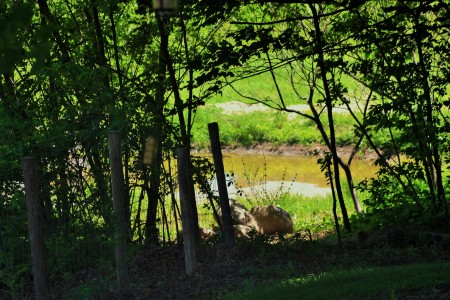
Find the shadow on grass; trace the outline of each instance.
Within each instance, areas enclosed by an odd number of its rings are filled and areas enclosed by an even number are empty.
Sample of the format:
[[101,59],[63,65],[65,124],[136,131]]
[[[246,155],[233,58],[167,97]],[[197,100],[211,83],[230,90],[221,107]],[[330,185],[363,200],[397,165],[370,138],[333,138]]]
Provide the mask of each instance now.
[[271,286],[257,286],[250,290],[239,290],[225,296],[224,299],[315,299],[374,299],[385,298],[396,299],[397,292],[401,292],[408,289],[430,288],[436,286],[450,283],[450,262],[442,262],[444,263],[420,264],[400,266],[356,268],[348,270],[336,270],[319,274],[313,274],[282,281]]

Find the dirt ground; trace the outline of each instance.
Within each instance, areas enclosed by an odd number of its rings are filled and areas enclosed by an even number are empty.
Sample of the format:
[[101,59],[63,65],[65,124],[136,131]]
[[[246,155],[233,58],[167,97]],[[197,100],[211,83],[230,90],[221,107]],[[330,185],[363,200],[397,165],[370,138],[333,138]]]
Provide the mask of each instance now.
[[[343,249],[339,248],[335,238],[329,238],[304,232],[296,234],[281,240],[277,238],[260,237],[250,241],[239,241],[235,249],[228,249],[220,242],[206,244],[199,248],[198,254],[201,265],[192,276],[185,275],[183,252],[179,246],[173,245],[146,250],[134,257],[130,263],[131,287],[125,291],[119,292],[112,289],[99,295],[96,299],[219,299],[229,291],[243,286],[250,287],[255,284],[274,282],[284,278],[320,272],[336,266],[350,267],[355,266],[377,266],[450,260],[450,245],[448,241],[448,234],[425,232],[418,234],[416,229],[397,229],[384,232],[357,234],[343,238]],[[413,289],[396,292],[397,299],[450,299],[450,283],[426,289]],[[431,246],[426,244],[442,236],[447,237],[447,242],[439,243]],[[377,297],[376,299],[390,299],[388,294]]]
[[[289,145],[285,144],[276,146],[269,143],[263,143],[250,147],[244,148],[231,146],[227,147],[222,150],[225,153],[232,153],[265,154],[289,156],[293,155],[310,156],[315,156],[319,157],[324,155],[328,150],[326,146],[319,144],[313,144],[308,146],[298,145]],[[370,161],[374,161],[379,157],[373,150],[367,149],[358,149],[354,155],[355,158]],[[344,147],[338,147],[338,155],[345,159],[349,157],[354,150],[354,146],[346,146]]]

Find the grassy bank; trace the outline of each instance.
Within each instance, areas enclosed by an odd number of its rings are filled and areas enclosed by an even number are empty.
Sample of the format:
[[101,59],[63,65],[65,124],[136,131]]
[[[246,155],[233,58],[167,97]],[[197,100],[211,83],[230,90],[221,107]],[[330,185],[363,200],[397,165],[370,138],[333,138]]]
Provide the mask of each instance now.
[[[209,145],[209,138],[207,124],[213,122],[219,123],[221,141],[223,146],[249,147],[257,144],[266,143],[270,143],[276,146],[280,144],[309,146],[314,143],[322,144],[322,138],[315,123],[307,118],[291,113],[281,112],[273,110],[258,111],[254,111],[247,113],[227,113],[222,108],[212,105],[208,105],[198,109],[193,129],[193,142],[198,148],[207,149]],[[355,123],[350,114],[339,113],[335,115],[334,122],[338,147],[354,144],[357,140],[354,135],[354,127]],[[376,143],[382,142],[387,136],[380,132],[379,134],[373,137]],[[322,122],[327,127],[327,121],[323,113]]]

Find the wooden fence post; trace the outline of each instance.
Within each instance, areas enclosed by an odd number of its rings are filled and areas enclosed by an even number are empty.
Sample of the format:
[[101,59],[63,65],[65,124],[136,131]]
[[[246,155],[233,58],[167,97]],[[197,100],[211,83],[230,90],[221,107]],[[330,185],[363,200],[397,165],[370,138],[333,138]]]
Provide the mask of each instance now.
[[227,245],[231,248],[235,246],[235,240],[232,216],[230,207],[227,187],[224,168],[223,163],[220,140],[218,124],[215,122],[208,124],[208,127],[211,145],[211,149],[213,157],[216,173],[216,175],[219,193],[220,203],[222,214],[222,220],[225,239]]
[[35,157],[23,157],[21,160],[24,177],[24,183],[25,189],[30,241],[31,247],[32,267],[36,300],[49,299],[48,290],[48,283],[46,262],[44,240],[44,227],[43,229],[44,207],[42,202],[39,198],[39,191],[38,182],[36,161]]
[[195,215],[197,212],[192,209],[191,201],[195,201],[190,184],[191,179],[190,164],[190,154],[188,148],[177,148],[177,164],[181,209],[182,225],[186,272],[189,276],[197,269],[199,264],[198,260],[197,251],[198,223],[195,224]]
[[108,132],[109,154],[111,173],[111,185],[113,201],[114,240],[115,244],[115,255],[117,274],[118,288],[122,289],[127,287],[129,283],[128,270],[126,252],[127,225],[125,217],[125,209],[124,204],[125,200],[124,183],[122,165],[119,134],[116,130]]

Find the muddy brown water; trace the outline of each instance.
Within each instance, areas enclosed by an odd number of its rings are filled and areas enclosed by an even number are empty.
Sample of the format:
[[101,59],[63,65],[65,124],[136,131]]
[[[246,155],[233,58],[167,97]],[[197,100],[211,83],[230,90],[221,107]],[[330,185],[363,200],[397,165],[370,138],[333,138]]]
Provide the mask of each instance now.
[[[260,154],[250,153],[223,153],[223,160],[226,174],[233,173],[236,186],[240,188],[247,189],[251,186],[259,186],[271,189],[276,189],[283,183],[285,187],[289,187],[289,192],[311,195],[319,194],[323,195],[329,192],[329,187],[317,161],[318,156]],[[379,168],[374,166],[372,161],[356,159],[351,164],[352,175],[355,183],[359,182],[374,175]],[[198,153],[203,156],[212,157],[210,153]],[[345,179],[343,171],[341,177]]]

